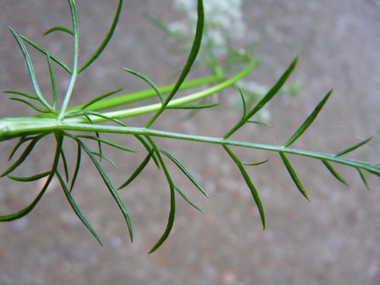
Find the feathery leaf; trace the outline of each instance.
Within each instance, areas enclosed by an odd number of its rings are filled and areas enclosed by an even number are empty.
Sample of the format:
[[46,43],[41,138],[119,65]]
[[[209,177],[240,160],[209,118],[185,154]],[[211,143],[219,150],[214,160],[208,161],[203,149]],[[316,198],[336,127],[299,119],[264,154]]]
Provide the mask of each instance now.
[[99,244],[103,246],[103,245],[100,239],[97,234],[92,227],[85,218],[81,212],[75,201],[71,195],[64,182],[63,179],[58,171],[56,171],[56,174],[63,190],[67,199],[75,213],[82,222],[97,240],[99,243]]
[[243,125],[255,114],[268,102],[274,97],[281,88],[294,69],[298,60],[298,57],[296,57],[288,68],[276,83],[268,92],[255,106],[245,117],[226,134],[223,138],[226,139],[232,135],[235,132]]
[[177,166],[188,178],[207,198],[209,197],[208,195],[201,186],[191,174],[174,156],[164,150],[160,148],[157,150],[164,154],[177,165]]
[[11,221],[22,218],[23,217],[33,210],[33,209],[37,204],[40,200],[46,191],[46,190],[50,184],[52,179],[53,178],[58,165],[60,153],[62,148],[62,138],[61,135],[58,139],[52,168],[48,177],[42,189],[38,195],[30,205],[16,213],[8,215],[2,216],[0,216],[0,222],[6,222]]
[[39,112],[44,113],[51,113],[51,111],[44,109],[35,105],[30,102],[20,98],[16,98],[12,97],[8,99],[11,100],[12,100],[21,102],[26,104],[34,109]]
[[327,93],[327,94],[323,99],[316,107],[306,120],[304,122],[301,126],[294,134],[284,145],[286,147],[290,146],[293,142],[297,140],[303,133],[311,124],[317,116],[320,111],[323,107],[326,101],[327,101],[333,90],[332,90]]
[[125,219],[128,227],[131,240],[133,243],[133,231],[131,221],[128,213],[123,202],[122,201],[116,190],[112,184],[110,180],[99,163],[92,154],[92,153],[86,146],[83,142],[74,136],[68,133],[64,133],[65,135],[70,137],[77,141],[90,158],[97,169],[107,187],[115,200],[124,216]]
[[364,174],[360,168],[355,168],[357,169],[362,180],[364,184],[368,191],[370,191],[370,188],[367,182],[366,178]]
[[250,178],[239,159],[236,156],[227,146],[228,145],[223,145],[224,148],[233,160],[238,167],[245,181],[251,192],[255,202],[258,208],[260,215],[263,227],[264,230],[266,226],[264,209],[263,208],[259,195]]
[[160,91],[158,88],[149,78],[142,74],[136,71],[126,68],[122,67],[122,69],[130,73],[139,77],[149,84],[151,87],[156,93],[160,100],[161,104],[164,104],[164,100]]
[[332,166],[327,160],[323,160],[323,159],[321,160],[323,163],[335,178],[336,178],[341,182],[348,186],[349,186],[347,182],[340,176]]
[[119,190],[127,186],[128,185],[138,176],[148,163],[153,154],[153,150],[151,150],[146,157],[139,166],[125,183],[124,183],[116,190]]
[[39,45],[33,41],[21,35],[20,36],[20,37],[32,46],[41,52],[45,54],[49,54],[49,57],[58,64],[62,67],[70,74],[72,74],[72,71],[70,67],[62,60],[46,49]]
[[310,202],[310,198],[308,197],[307,192],[306,192],[294,170],[289,161],[283,152],[279,152],[280,155],[289,173],[296,185],[298,189],[305,198]]
[[53,27],[49,29],[43,34],[44,36],[56,31],[62,31],[67,33],[73,36],[74,36],[74,32],[70,29],[62,26],[56,26],[54,27]]
[[118,5],[116,13],[112,24],[109,31],[101,44],[94,54],[91,57],[78,71],[78,73],[80,73],[85,69],[93,62],[97,59],[97,58],[102,52],[105,48],[109,42],[116,28],[120,15],[122,7],[123,1],[124,0],[120,0]]
[[81,147],[78,141],[77,144],[77,156],[76,165],[73,176],[71,183],[70,189],[69,192],[71,193],[73,189],[74,185],[78,175],[81,161]]
[[215,107],[220,105],[220,103],[213,103],[215,104],[198,105],[192,105],[188,104],[182,105],[169,106],[165,109],[202,109]]
[[56,80],[54,71],[51,60],[49,53],[47,53],[47,58],[50,74],[52,87],[53,97],[53,109],[57,108],[56,107],[57,101],[57,91]]
[[167,225],[163,235],[161,237],[158,241],[153,247],[150,251],[149,254],[150,254],[157,250],[167,238],[169,235],[172,229],[174,223],[176,206],[175,203],[175,195],[174,184],[162,158],[158,151],[156,151],[156,154],[159,160],[166,177],[169,184],[170,192],[170,211]]
[[370,141],[373,138],[371,137],[367,139],[344,150],[336,154],[335,156],[338,157],[350,152],[356,149]]
[[31,99],[38,100],[38,97],[25,93],[16,91],[11,91],[7,90],[9,91],[5,91],[2,93],[7,93],[19,95],[26,97]]
[[198,17],[196,31],[195,36],[191,50],[187,61],[183,69],[179,78],[171,92],[168,96],[164,103],[161,107],[146,125],[145,128],[149,128],[165,109],[166,107],[179,89],[189,72],[195,60],[200,48],[203,33],[204,23],[204,9],[202,0],[198,0],[197,13]]
[[254,166],[263,164],[269,161],[269,159],[267,159],[267,160],[255,163],[241,162],[243,165],[250,166]]
[[21,155],[5,172],[0,175],[0,177],[6,176],[7,175],[13,171],[20,165],[22,164],[29,154],[30,154],[34,147],[41,138],[47,135],[48,134],[42,134],[33,138],[32,140]]
[[97,102],[105,98],[115,94],[119,92],[125,88],[123,87],[116,90],[114,90],[99,96],[90,101],[82,106],[81,105],[81,110],[83,110],[85,109],[96,102]]
[[174,187],[183,198],[192,206],[204,214],[206,213],[190,199],[176,186],[174,186]]
[[29,182],[38,180],[49,175],[50,175],[51,171],[49,171],[39,174],[28,177],[17,177],[9,175],[7,175],[7,177],[13,180],[21,182]]

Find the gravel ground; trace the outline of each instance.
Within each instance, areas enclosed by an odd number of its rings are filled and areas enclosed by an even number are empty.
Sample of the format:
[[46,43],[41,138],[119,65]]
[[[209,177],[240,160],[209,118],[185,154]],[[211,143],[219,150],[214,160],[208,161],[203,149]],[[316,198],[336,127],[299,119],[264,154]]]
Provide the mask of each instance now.
[[[102,248],[76,217],[55,180],[37,207],[26,217],[16,222],[0,224],[0,284],[353,284],[380,284],[380,191],[377,177],[367,176],[372,191],[367,191],[355,170],[337,166],[340,173],[350,183],[349,188],[335,180],[319,161],[289,156],[312,201],[308,203],[298,192],[278,155],[250,150],[236,150],[239,155],[250,161],[270,159],[269,163],[249,170],[253,181],[261,195],[267,218],[267,229],[263,232],[257,210],[239,172],[221,148],[194,143],[158,140],[161,147],[170,151],[184,163],[210,194],[210,199],[205,198],[172,167],[176,182],[208,215],[203,216],[178,198],[176,222],[169,238],[159,250],[151,255],[147,254],[164,230],[169,210],[169,191],[160,172],[152,164],[121,195],[130,213],[134,225],[135,241],[130,243],[126,226],[120,211],[89,160],[85,158],[73,197],[104,243]],[[333,153],[373,135],[372,141],[349,157],[380,162],[380,123],[378,119],[380,80],[380,23],[378,19],[380,2],[376,0],[303,1],[299,0],[244,0],[244,16],[248,29],[240,45],[252,44],[262,64],[248,77],[262,84],[272,85],[295,57],[299,55],[299,65],[289,81],[302,80],[302,89],[299,96],[280,95],[270,103],[272,128],[255,127],[243,129],[233,138],[261,143],[282,144],[293,133],[326,93],[334,86],[334,93],[318,118],[293,147]],[[125,1],[118,29],[106,52],[78,80],[72,104],[81,104],[95,96],[124,86],[127,93],[147,88],[146,84],[119,69],[124,66],[145,74],[159,85],[173,83],[185,57],[176,52],[175,43],[140,16],[144,10],[168,23],[177,18],[168,0]],[[68,2],[59,0],[9,1],[1,0],[0,5],[0,41],[1,90],[32,91],[23,59],[7,26],[45,46],[70,62],[70,36],[58,33],[45,37],[40,35],[54,25],[70,26]],[[215,136],[220,136],[239,119],[240,113],[229,98],[239,95],[236,90],[230,89],[218,95],[226,107],[197,113],[191,120],[183,121],[180,112],[174,111],[164,115],[154,127],[158,129]],[[81,40],[81,57],[88,57],[105,35],[110,24],[118,1],[77,0]],[[3,177],[0,181],[0,214],[5,215],[25,207],[39,191],[40,182],[25,186]],[[117,142],[139,149],[138,154],[122,154],[106,148],[106,154],[119,166],[119,170],[103,164],[114,185],[120,185],[146,155],[135,141],[109,136]],[[17,175],[25,176],[44,171],[50,166],[55,141],[47,139],[36,150]],[[51,91],[45,57],[29,48],[42,90],[46,95]],[[9,101],[4,94],[0,106],[1,117],[34,115],[34,111],[20,103]],[[7,157],[15,142],[7,141],[1,143],[0,172],[8,168]],[[70,79],[56,68],[61,93]],[[129,125],[142,127],[148,116],[125,120]],[[74,162],[76,157],[67,151],[68,161]],[[67,149],[77,146],[66,144]]]

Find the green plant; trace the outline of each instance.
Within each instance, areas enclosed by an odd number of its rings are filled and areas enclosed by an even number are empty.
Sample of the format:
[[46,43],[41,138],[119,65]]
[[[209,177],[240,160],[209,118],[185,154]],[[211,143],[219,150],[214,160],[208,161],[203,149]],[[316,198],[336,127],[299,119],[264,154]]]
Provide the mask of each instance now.
[[[203,1],[198,0],[197,13],[197,26],[189,56],[178,80],[175,84],[161,87],[157,87],[152,81],[142,74],[126,68],[124,70],[140,78],[150,85],[152,89],[107,99],[122,89],[115,90],[97,97],[84,105],[67,108],[78,74],[86,69],[102,52],[110,40],[117,25],[123,2],[120,0],[113,23],[107,36],[94,54],[82,67],[78,67],[79,38],[75,0],[68,0],[71,11],[73,28],[55,27],[49,29],[46,33],[61,31],[71,34],[74,38],[74,61],[72,69],[54,54],[10,28],[24,56],[36,96],[16,91],[4,91],[27,99],[10,98],[25,103],[42,114],[30,117],[6,118],[0,119],[0,141],[19,138],[10,156],[12,158],[21,145],[29,143],[17,160],[1,175],[20,182],[28,182],[47,177],[45,184],[36,198],[30,205],[16,213],[0,217],[3,222],[16,220],[28,214],[41,199],[54,176],[57,177],[68,201],[77,215],[100,243],[100,239],[78,208],[71,194],[78,176],[81,162],[82,150],[89,156],[124,216],[129,230],[131,240],[133,241],[133,233],[131,221],[126,208],[120,198],[117,190],[125,187],[136,178],[151,160],[163,171],[170,189],[170,211],[167,226],[162,236],[149,252],[154,252],[167,238],[174,224],[176,206],[175,201],[175,192],[179,193],[186,201],[198,210],[203,211],[184,194],[176,185],[162,157],[167,156],[207,198],[207,193],[181,163],[171,154],[157,145],[154,138],[163,137],[170,139],[187,140],[221,145],[237,166],[251,192],[260,214],[262,223],[265,229],[265,216],[259,195],[244,167],[265,164],[267,160],[254,163],[242,162],[229,147],[232,146],[250,148],[277,152],[302,195],[309,200],[308,196],[285,154],[294,154],[321,160],[331,173],[340,181],[347,184],[330,163],[334,162],[352,167],[357,170],[365,185],[369,189],[363,170],[379,176],[380,172],[379,164],[357,161],[341,157],[366,143],[371,139],[365,140],[336,154],[330,154],[294,149],[290,147],[312,123],[330,96],[332,91],[328,92],[314,110],[285,144],[281,146],[268,145],[230,140],[229,137],[247,123],[264,124],[251,118],[268,103],[281,88],[296,66],[296,57],[280,78],[258,103],[252,107],[248,107],[243,93],[239,88],[243,109],[243,115],[239,122],[221,138],[182,134],[151,129],[152,125],[166,109],[202,109],[214,107],[219,104],[198,105],[189,103],[208,96],[234,84],[246,76],[255,65],[255,58],[242,51],[230,50],[229,58],[242,69],[237,75],[228,78],[224,75],[223,66],[213,62],[214,75],[193,80],[185,81],[200,49],[203,34],[204,20]],[[148,154],[130,177],[116,190],[100,164],[103,158],[107,160],[102,151],[102,145],[107,144],[125,151],[133,152],[133,150],[100,137],[101,133],[114,133],[134,136],[146,149]],[[56,148],[51,170],[28,177],[17,177],[9,174],[22,164],[40,140],[50,134],[54,135],[56,140]],[[50,104],[42,94],[39,87],[30,57],[25,46],[24,41],[46,55],[52,84],[53,104]],[[61,107],[57,107],[57,86],[52,61],[54,61],[71,74],[71,80]],[[77,160],[73,176],[69,179],[69,167],[64,154],[63,143],[65,138],[74,140],[77,145]],[[157,95],[160,101],[156,104],[110,112],[99,112],[104,110]],[[143,128],[129,127],[118,119],[144,114],[154,112],[152,117]],[[176,92],[181,89],[201,86],[212,83],[216,85],[199,92],[175,99]],[[83,141],[83,138],[98,141],[98,151],[91,151]],[[83,132],[94,133],[94,135],[76,134],[72,132]],[[64,174],[58,170],[59,163],[63,164]],[[96,124],[108,121],[117,125]],[[38,102],[43,106],[39,106],[31,102]],[[162,95],[169,92],[167,98]]]

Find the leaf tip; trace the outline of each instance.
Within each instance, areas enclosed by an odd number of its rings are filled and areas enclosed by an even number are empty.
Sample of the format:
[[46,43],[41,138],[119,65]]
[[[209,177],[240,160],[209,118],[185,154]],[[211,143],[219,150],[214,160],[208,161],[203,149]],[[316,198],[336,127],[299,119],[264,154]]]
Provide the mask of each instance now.
[[294,59],[292,65],[296,65],[298,61],[299,57],[298,54]]

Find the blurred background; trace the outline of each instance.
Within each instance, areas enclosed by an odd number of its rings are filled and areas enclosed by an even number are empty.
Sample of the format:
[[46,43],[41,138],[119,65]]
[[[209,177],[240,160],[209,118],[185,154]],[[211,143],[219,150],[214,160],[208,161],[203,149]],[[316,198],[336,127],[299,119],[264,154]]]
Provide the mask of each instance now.
[[[100,246],[74,214],[57,181],[53,181],[44,197],[30,214],[18,221],[0,224],[0,284],[380,284],[380,192],[378,176],[366,175],[372,191],[367,191],[356,170],[336,165],[337,169],[350,185],[346,186],[335,179],[319,161],[288,155],[311,199],[311,204],[299,193],[278,155],[249,149],[233,149],[242,159],[253,162],[269,159],[269,163],[247,169],[262,199],[267,219],[267,228],[263,232],[258,211],[239,171],[222,148],[204,144],[157,139],[158,145],[175,155],[198,180],[209,194],[208,200],[174,167],[170,167],[176,184],[205,211],[206,215],[201,214],[177,196],[177,213],[173,231],[161,248],[151,255],[147,254],[163,233],[169,212],[169,189],[161,172],[151,163],[135,181],[119,193],[129,212],[134,226],[135,239],[131,245],[124,218],[90,160],[84,157],[79,177],[73,195],[86,218],[98,233],[104,245]],[[305,0],[243,0],[243,19],[246,25],[245,35],[235,43],[239,47],[251,46],[261,63],[247,78],[267,86],[273,85],[297,54],[300,61],[288,83],[303,82],[298,96],[281,94],[269,104],[271,128],[260,126],[243,127],[233,138],[253,142],[281,145],[289,138],[329,90],[334,87],[334,92],[315,122],[293,146],[302,149],[335,153],[373,135],[372,141],[347,157],[380,163],[380,123],[379,119],[380,63],[380,2],[376,0]],[[123,87],[126,93],[146,89],[148,84],[119,68],[126,67],[143,73],[158,85],[175,82],[186,58],[179,44],[141,16],[144,11],[167,23],[180,19],[181,15],[168,0],[125,0],[118,27],[107,49],[79,78],[70,105],[78,105],[108,91]],[[0,89],[33,93],[23,57],[7,25],[50,50],[71,65],[72,40],[69,35],[57,32],[43,38],[42,33],[52,26],[70,26],[70,13],[67,1],[49,0],[0,0]],[[221,137],[240,119],[241,110],[234,100],[240,95],[231,87],[217,95],[224,106],[199,112],[189,119],[184,118],[188,112],[168,111],[153,125],[155,129]],[[118,1],[77,0],[77,10],[79,19],[81,63],[97,48],[111,25]],[[132,137],[105,135],[104,137],[138,150],[137,154],[125,153],[105,147],[105,154],[119,166],[118,170],[105,162],[101,163],[116,187],[122,184],[147,154]],[[22,184],[3,177],[0,181],[0,215],[16,212],[30,204],[41,188],[41,182]],[[28,176],[48,170],[51,166],[55,143],[53,138],[47,138],[36,147],[33,153],[15,175]],[[45,56],[27,46],[37,73],[37,78],[44,94],[52,94]],[[7,94],[2,94],[0,106],[1,117],[34,115],[35,111],[21,103],[8,100]],[[1,142],[0,173],[9,167],[8,156],[16,141]],[[69,81],[68,75],[55,65],[61,101]],[[65,146],[68,160],[73,166],[76,158],[76,145],[67,142]],[[124,120],[129,126],[144,126],[150,115]],[[190,77],[210,74],[198,66]]]

